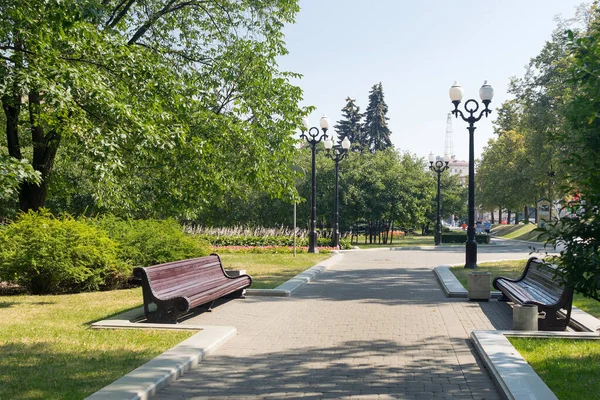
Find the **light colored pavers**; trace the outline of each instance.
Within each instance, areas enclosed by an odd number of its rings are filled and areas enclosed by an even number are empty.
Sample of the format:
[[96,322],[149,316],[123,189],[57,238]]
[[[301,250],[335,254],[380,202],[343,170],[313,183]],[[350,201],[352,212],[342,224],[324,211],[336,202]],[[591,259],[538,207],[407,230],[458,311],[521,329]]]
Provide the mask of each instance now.
[[[470,330],[510,329],[510,308],[495,301],[481,303],[445,298],[431,271],[436,264],[464,262],[464,248],[430,251],[414,251],[392,252],[385,250],[345,253],[341,262],[320,274],[310,283],[299,287],[291,298],[253,297],[220,305],[211,313],[205,313],[185,322],[202,325],[228,325],[237,327],[238,336],[221,347],[218,352],[154,397],[158,399],[257,399],[278,398],[477,399],[500,399],[499,394],[489,376],[481,367],[469,339]],[[528,248],[490,247],[479,250],[479,260],[515,259],[528,257]]]

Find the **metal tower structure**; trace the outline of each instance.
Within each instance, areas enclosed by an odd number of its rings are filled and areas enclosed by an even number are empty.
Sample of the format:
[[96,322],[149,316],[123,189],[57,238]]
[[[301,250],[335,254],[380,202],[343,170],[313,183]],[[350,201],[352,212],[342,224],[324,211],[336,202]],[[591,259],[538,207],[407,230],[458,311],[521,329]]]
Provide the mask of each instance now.
[[444,154],[449,154],[453,160],[455,157],[453,141],[453,131],[452,124],[451,113],[448,113],[447,117],[446,132],[445,139]]

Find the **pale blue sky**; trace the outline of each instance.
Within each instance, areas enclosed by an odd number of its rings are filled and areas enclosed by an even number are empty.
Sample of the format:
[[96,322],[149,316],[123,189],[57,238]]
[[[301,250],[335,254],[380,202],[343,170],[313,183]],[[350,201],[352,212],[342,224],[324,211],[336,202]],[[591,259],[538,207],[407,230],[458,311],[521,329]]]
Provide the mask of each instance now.
[[[509,97],[506,92],[510,77],[523,75],[530,59],[538,54],[557,26],[555,17],[572,18],[582,0],[505,0],[491,1],[469,0],[300,0],[301,9],[296,24],[285,27],[286,43],[290,54],[279,59],[280,69],[302,73],[303,79],[293,82],[304,90],[304,105],[315,105],[316,111],[309,116],[312,127],[317,125],[321,115],[326,112],[333,124],[339,120],[347,96],[354,98],[364,113],[372,84],[382,81],[393,142],[396,147],[426,157],[431,150],[436,154],[443,154],[447,113],[453,109],[447,92],[455,79],[463,85],[465,97],[479,99],[478,90],[485,79],[496,89],[491,108],[498,106]],[[468,159],[468,135],[464,122],[453,119],[455,153],[459,159]],[[475,151],[477,158],[493,133],[491,120],[496,116],[495,111],[487,121],[480,121],[475,132]]]

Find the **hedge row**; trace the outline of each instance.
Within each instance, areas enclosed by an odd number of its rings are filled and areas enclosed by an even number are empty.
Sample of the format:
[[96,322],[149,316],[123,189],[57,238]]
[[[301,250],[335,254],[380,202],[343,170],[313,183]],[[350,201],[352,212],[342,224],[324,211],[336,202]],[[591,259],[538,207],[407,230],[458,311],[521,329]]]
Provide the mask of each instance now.
[[97,219],[75,219],[69,216],[56,218],[45,211],[20,214],[15,221],[0,230],[0,281],[14,282],[24,287],[32,294],[65,293],[119,288],[131,277],[133,267],[140,265],[145,266],[176,260],[207,255],[211,252],[209,244],[185,234],[175,220],[123,220],[110,216]]
[[[465,243],[467,240],[467,236],[466,232],[453,232],[451,233],[442,233],[442,243]],[[476,236],[476,242],[480,244],[489,244],[490,240],[490,235],[478,234]]]
[[[293,246],[294,242],[294,238],[291,236],[223,236],[201,235],[195,236],[208,242],[217,247],[226,246],[282,246],[286,247]],[[317,238],[317,247],[332,247],[332,239],[328,238]],[[308,238],[304,237],[305,238],[296,238],[296,246],[308,246]],[[340,240],[340,245],[342,249],[350,249],[351,247],[350,242],[346,240]]]

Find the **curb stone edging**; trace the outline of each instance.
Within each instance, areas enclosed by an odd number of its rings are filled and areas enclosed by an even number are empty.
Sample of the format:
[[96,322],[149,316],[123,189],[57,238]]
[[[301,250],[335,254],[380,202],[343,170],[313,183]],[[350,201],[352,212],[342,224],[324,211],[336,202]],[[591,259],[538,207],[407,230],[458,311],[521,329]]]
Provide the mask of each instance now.
[[[129,373],[113,382],[86,398],[86,400],[146,400],[180,377],[236,335],[237,331],[234,327],[220,326],[206,326],[201,328],[200,332],[187,339]],[[124,326],[133,323],[121,320],[123,327],[133,328],[133,326]],[[111,320],[99,321],[104,322],[110,321],[115,325],[119,325],[118,320]],[[190,325],[182,329],[199,329],[198,325],[194,328]],[[95,328],[109,328],[106,326],[95,326]]]
[[541,379],[512,345],[506,337],[524,337],[557,338],[585,339],[600,340],[600,335],[592,333],[582,332],[573,333],[569,332],[544,332],[534,331],[530,332],[518,331],[472,331],[470,336],[476,350],[480,356],[494,381],[505,399],[512,400],[557,400],[556,396]]
[[246,296],[263,296],[286,297],[291,297],[294,291],[303,285],[312,281],[316,276],[339,262],[343,258],[343,254],[338,252],[334,252],[333,256],[304,271],[285,282],[274,289],[246,289]]

